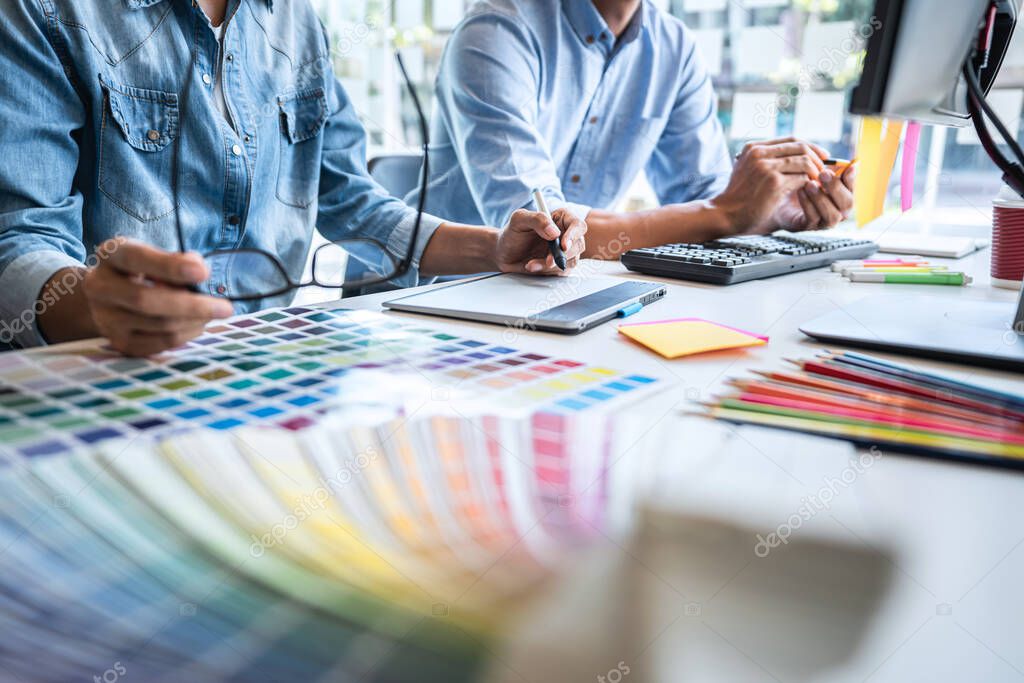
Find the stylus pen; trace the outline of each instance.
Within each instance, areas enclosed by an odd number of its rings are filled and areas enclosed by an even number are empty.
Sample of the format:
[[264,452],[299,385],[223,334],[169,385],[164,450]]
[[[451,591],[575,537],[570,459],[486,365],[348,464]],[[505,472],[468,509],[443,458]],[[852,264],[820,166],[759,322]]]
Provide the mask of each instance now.
[[850,273],[850,282],[862,282],[896,284],[917,284],[961,286],[968,285],[972,282],[972,278],[962,273],[935,272],[931,273],[909,273],[905,274],[891,273]]
[[[564,272],[567,267],[566,259],[560,243],[560,237],[549,241],[549,249],[556,265]],[[539,189],[533,191],[533,197],[539,211],[547,215],[552,218],[552,222],[554,222],[553,218]]]

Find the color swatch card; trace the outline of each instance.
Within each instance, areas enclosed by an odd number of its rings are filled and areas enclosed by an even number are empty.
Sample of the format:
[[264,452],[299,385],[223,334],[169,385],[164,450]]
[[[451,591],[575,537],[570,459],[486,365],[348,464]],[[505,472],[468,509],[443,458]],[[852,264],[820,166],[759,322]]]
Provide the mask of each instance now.
[[153,360],[129,359],[101,350],[80,353],[42,352],[0,354],[0,452],[11,450],[26,456],[52,455],[110,440],[141,435],[165,435],[200,427],[223,431],[250,425],[272,425],[294,430],[305,428],[333,409],[375,402],[411,401],[410,410],[437,404],[476,404],[490,400],[503,411],[572,413],[616,407],[640,393],[663,386],[653,378],[461,337],[371,312],[291,308],[267,311],[226,321],[182,349]]
[[671,359],[713,351],[766,345],[769,338],[701,319],[689,318],[656,322],[624,325],[619,326],[619,332],[664,357]]
[[0,469],[0,580],[5,609],[0,614],[9,645],[0,652],[0,669],[19,680],[66,682],[119,665],[144,681],[471,681],[521,610],[543,598],[548,579],[572,565],[573,554],[591,538],[603,538],[616,426],[607,414],[589,411],[512,417],[494,415],[395,415],[375,423],[357,415],[332,414],[301,432],[271,427],[244,427],[228,432],[203,429],[162,440],[107,441],[64,457],[10,456],[12,466]]

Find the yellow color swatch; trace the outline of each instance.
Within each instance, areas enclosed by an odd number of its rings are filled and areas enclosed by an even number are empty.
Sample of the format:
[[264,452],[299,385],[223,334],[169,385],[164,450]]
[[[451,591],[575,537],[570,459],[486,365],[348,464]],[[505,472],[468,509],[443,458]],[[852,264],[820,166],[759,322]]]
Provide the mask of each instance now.
[[666,358],[672,359],[712,351],[765,345],[769,342],[768,338],[701,319],[681,319],[652,323],[622,325],[618,328],[620,333],[658,353]]

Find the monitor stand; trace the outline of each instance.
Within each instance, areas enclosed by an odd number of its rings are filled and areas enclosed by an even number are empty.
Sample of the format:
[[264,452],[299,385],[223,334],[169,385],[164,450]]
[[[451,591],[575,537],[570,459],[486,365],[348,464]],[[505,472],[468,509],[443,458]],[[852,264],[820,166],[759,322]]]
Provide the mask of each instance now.
[[1024,286],[1022,286],[1015,316],[1012,325],[1013,330],[1017,333],[1018,336],[1024,336]]
[[822,316],[800,327],[803,333],[820,341],[1020,372],[1024,372],[1024,289],[1015,310],[1006,303],[947,299],[921,295],[880,295],[872,296]]

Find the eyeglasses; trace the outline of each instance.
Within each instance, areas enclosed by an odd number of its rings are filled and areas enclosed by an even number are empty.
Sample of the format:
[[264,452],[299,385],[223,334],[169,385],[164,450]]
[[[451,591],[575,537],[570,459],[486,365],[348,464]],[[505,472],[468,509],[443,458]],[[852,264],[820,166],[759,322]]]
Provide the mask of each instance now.
[[[314,251],[312,262],[312,276],[308,281],[300,282],[293,280],[278,255],[259,249],[219,250],[203,254],[210,271],[226,279],[229,273],[243,273],[245,278],[235,278],[233,291],[215,296],[234,302],[247,302],[280,296],[301,288],[348,289],[356,290],[385,283],[403,276],[410,270],[419,236],[427,197],[429,170],[429,135],[428,124],[417,93],[400,54],[395,53],[396,60],[415,109],[422,137],[423,165],[416,220],[404,256],[398,259],[380,241],[370,238],[353,238],[324,244]],[[384,266],[381,275],[372,275],[347,281],[345,264],[349,258],[362,253],[384,257]],[[179,206],[178,170],[181,136],[177,138],[173,174],[173,190],[175,207]],[[184,236],[179,210],[175,209],[175,222],[179,251],[186,253]],[[187,104],[188,81],[182,101],[182,108]]]

